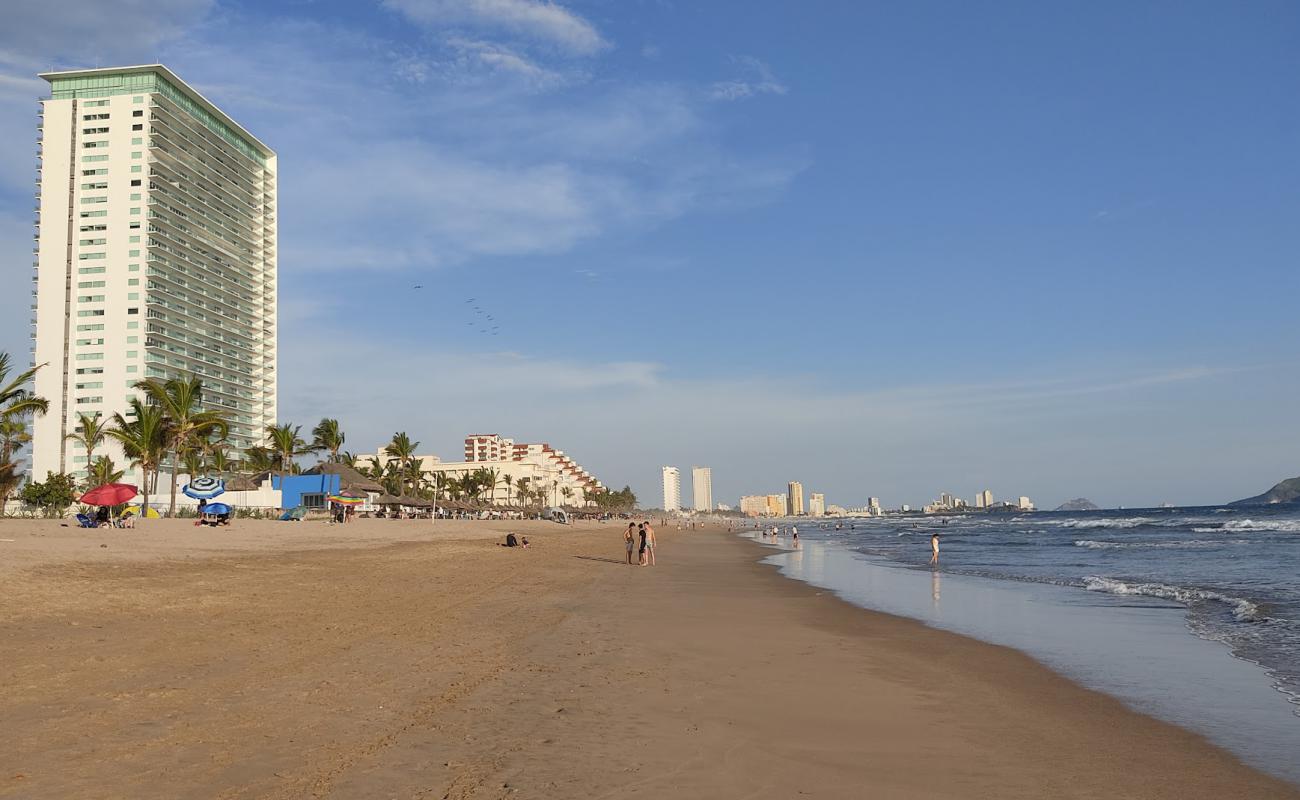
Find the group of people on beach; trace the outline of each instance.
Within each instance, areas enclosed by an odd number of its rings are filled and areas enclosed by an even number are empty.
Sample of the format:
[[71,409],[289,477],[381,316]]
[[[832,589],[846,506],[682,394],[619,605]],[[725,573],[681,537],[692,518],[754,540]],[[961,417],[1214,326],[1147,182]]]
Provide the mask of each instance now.
[[633,555],[635,549],[638,554],[638,566],[655,566],[655,551],[656,541],[654,531],[649,521],[644,521],[640,523],[629,523],[625,533],[625,545],[627,564],[633,564]]

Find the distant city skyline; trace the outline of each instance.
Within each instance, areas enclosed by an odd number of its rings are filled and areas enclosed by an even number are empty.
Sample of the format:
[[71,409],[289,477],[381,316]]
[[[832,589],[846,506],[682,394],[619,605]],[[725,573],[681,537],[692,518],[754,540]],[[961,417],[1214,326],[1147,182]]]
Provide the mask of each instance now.
[[[615,489],[627,484],[651,507],[663,488],[656,464],[710,465],[714,500],[783,490],[792,475],[841,507],[862,507],[868,492],[890,507],[930,503],[937,489],[1031,498],[1046,509],[1080,496],[1107,507],[1213,503],[1251,496],[1300,471],[1300,430],[1289,424],[1300,388],[1299,270],[1300,162],[1293,154],[1300,107],[1287,101],[1300,68],[1300,6],[1169,5],[1142,14],[1125,5],[983,7],[953,4],[940,16],[916,4],[732,4],[541,2],[423,4],[208,0],[147,4],[13,4],[0,27],[0,179],[0,349],[27,363],[37,98],[49,91],[40,71],[161,62],[277,152],[277,421],[311,427],[322,417],[339,418],[351,450],[371,453],[401,430],[432,453],[456,454],[466,430],[506,430],[526,441],[559,443]],[[350,365],[347,380],[322,366]]]

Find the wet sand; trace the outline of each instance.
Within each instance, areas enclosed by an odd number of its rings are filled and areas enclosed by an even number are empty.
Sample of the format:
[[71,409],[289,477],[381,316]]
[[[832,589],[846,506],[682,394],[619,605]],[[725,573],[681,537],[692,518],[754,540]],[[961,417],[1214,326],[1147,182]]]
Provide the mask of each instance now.
[[[849,605],[756,563],[764,550],[723,533],[660,531],[660,567],[624,566],[618,525],[529,523],[441,523],[365,520],[343,528],[240,521],[235,531],[213,531],[166,520],[139,531],[77,531],[46,523],[0,520],[0,594],[0,798],[174,798],[624,798],[965,798],[978,797],[1297,798],[1300,791],[1248,768],[1196,735],[1127,710],[1116,701],[1067,681],[1019,653]],[[521,531],[536,544],[526,552],[495,546],[507,529]]]

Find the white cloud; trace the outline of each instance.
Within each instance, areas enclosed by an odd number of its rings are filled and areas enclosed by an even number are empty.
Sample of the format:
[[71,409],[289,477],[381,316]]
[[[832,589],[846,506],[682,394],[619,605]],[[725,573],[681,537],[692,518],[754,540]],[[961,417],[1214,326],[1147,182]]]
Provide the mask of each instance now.
[[756,58],[748,56],[737,56],[732,58],[732,62],[741,74],[738,78],[713,83],[708,94],[714,99],[729,101],[744,99],[763,94],[785,95],[789,88],[778,80],[768,65]]
[[58,2],[22,2],[6,4],[0,34],[0,64],[11,70],[33,71],[63,67],[115,66],[124,63],[148,63],[155,57],[155,48],[178,36],[207,15],[212,8],[214,0],[62,0]]
[[515,76],[538,88],[549,88],[558,86],[566,82],[566,76],[559,71],[546,68],[511,48],[497,43],[451,37],[445,43],[458,54],[460,66],[485,67],[491,72]]
[[384,0],[384,6],[400,13],[416,23],[427,27],[444,29],[449,26],[462,25],[501,30],[551,45],[573,54],[592,55],[609,46],[592,24],[579,15],[556,3],[543,0]]

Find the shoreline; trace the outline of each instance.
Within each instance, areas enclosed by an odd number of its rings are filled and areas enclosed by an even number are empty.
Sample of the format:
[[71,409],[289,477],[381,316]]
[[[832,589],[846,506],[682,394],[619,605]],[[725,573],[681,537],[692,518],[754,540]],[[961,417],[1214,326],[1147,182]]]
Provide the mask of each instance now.
[[1253,769],[1194,733],[1134,712],[1112,697],[1084,688],[1019,652],[857,606],[782,575],[761,560],[772,551],[722,531],[661,531],[658,567],[633,569],[621,563],[621,528],[614,524],[545,528],[529,551],[508,551],[477,535],[358,549],[224,553],[212,558],[87,563],[63,561],[15,571],[0,634],[12,658],[0,670],[9,691],[0,702],[0,724],[17,733],[0,762],[0,796],[31,797],[562,797],[911,797],[1300,797],[1300,791]]
[[1122,700],[1130,709],[1190,730],[1233,752],[1253,766],[1300,785],[1300,769],[1292,756],[1300,747],[1300,723],[1294,705],[1263,666],[1237,656],[1225,643],[1198,635],[1189,628],[1188,609],[1182,604],[1151,598],[1129,598],[1047,583],[1005,580],[917,567],[863,554],[839,541],[805,537],[800,550],[742,533],[765,552],[766,559],[783,577],[831,592],[857,607],[914,620],[930,627],[1018,650],[1074,682]]

